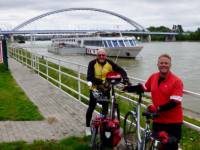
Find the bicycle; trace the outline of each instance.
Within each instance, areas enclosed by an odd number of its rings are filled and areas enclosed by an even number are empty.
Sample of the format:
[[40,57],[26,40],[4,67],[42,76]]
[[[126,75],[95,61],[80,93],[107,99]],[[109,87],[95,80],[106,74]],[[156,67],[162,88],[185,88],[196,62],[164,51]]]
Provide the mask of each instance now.
[[[92,133],[90,145],[93,150],[99,149],[101,150],[107,148],[112,148],[116,146],[120,141],[121,140],[120,123],[120,114],[118,105],[116,101],[114,86],[119,83],[120,83],[121,79],[121,75],[117,73],[113,72],[107,74],[106,79],[109,83],[111,86],[111,102],[108,101],[108,99],[106,100],[101,93],[95,95],[100,95],[96,97],[97,101],[97,102],[101,102],[102,100],[105,102],[111,103],[110,109],[110,113],[108,115],[104,114],[97,115],[92,121],[91,128]],[[94,91],[97,92],[99,91]]]
[[125,115],[123,131],[124,131],[124,138],[126,146],[128,150],[159,150],[162,146],[165,141],[166,143],[167,137],[161,134],[152,133],[150,127],[150,123],[153,118],[158,117],[159,117],[158,114],[146,111],[142,113],[142,116],[144,116],[146,121],[145,123],[145,127],[142,134],[141,133],[140,117],[141,107],[142,97],[142,93],[138,93],[139,95],[138,101],[136,105],[136,107],[134,107],[132,111],[127,112],[127,114]]

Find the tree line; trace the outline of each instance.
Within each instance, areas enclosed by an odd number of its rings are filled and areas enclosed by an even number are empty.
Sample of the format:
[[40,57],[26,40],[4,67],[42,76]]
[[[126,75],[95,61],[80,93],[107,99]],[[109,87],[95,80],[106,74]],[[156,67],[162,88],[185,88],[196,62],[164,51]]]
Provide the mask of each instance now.
[[[152,26],[148,28],[147,29],[152,32],[176,32],[180,33],[176,36],[176,40],[179,41],[200,41],[200,28],[199,28],[195,31],[190,31],[184,32],[184,31],[181,25],[173,25],[173,28],[171,29],[167,27],[163,26],[158,27],[154,27]],[[153,42],[154,41],[164,41],[165,39],[166,38],[162,35],[153,35],[151,37]]]

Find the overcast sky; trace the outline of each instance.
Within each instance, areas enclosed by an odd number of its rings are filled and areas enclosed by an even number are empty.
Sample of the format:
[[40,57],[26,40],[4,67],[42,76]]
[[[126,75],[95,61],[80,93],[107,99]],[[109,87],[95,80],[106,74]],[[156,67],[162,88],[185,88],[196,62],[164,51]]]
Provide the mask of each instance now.
[[[163,25],[172,28],[173,24],[178,24],[182,25],[184,30],[196,30],[200,25],[200,0],[0,0],[0,28],[3,30],[7,30],[11,29],[25,21],[29,19],[48,12],[57,10],[61,9],[81,7],[89,7],[103,9],[115,12],[122,15],[127,17],[135,21],[145,27],[154,26],[159,26]],[[24,29],[28,28],[35,29],[64,29],[62,28],[72,29],[77,28],[81,29],[83,28],[88,29],[92,27],[97,28],[108,28],[106,27],[130,29],[132,27],[122,20],[116,17],[107,14],[88,11],[74,11],[72,12],[68,12],[52,15],[39,20],[31,24]]]

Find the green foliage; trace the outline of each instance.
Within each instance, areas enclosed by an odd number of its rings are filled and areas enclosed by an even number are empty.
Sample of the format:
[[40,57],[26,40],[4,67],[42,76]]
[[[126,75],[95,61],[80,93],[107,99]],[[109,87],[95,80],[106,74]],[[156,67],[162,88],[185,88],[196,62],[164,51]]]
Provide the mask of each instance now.
[[[154,32],[172,32],[172,30],[164,26],[156,27],[150,26],[152,27],[147,28],[149,31]],[[151,40],[154,41],[165,41],[165,36],[163,35],[151,35]]]
[[200,133],[185,126],[183,126],[182,131],[181,148],[182,146],[183,150],[199,150],[200,148],[200,141],[199,143],[200,137]]
[[173,31],[169,28],[164,26],[155,27],[151,26],[148,28],[147,28],[149,31],[154,32],[171,32]]
[[26,95],[22,90],[16,83],[9,71],[6,71],[3,65],[4,64],[0,64],[0,120],[39,120],[44,119],[38,111],[38,108],[30,101]]
[[58,141],[51,140],[49,141],[44,141],[38,140],[40,141],[35,141],[32,143],[27,143],[23,141],[8,143],[0,143],[0,150],[89,150],[89,137],[71,137]]
[[[181,33],[177,35],[176,38],[177,41],[200,41],[200,28],[199,28],[194,32],[192,32],[184,33],[183,29],[181,25],[177,25],[177,29],[173,29],[173,31],[170,29],[164,26],[156,27],[151,26],[148,28],[147,29],[152,32],[178,32]],[[165,40],[165,36],[163,35],[152,35],[151,37],[152,41],[163,41]]]
[[200,41],[200,28],[198,28],[195,32],[191,33],[190,32],[189,39],[189,40],[196,41]]

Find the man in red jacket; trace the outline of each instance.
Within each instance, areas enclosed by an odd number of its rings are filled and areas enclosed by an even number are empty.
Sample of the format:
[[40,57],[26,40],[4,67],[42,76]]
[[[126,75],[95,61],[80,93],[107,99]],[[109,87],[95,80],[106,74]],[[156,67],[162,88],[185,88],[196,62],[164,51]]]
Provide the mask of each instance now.
[[149,111],[156,112],[159,114],[159,117],[154,119],[153,122],[153,131],[154,133],[158,133],[161,131],[165,131],[169,136],[170,137],[175,137],[173,142],[169,142],[165,145],[166,149],[175,150],[179,149],[178,148],[178,144],[181,138],[181,128],[183,120],[182,104],[183,86],[182,80],[170,71],[171,65],[171,57],[167,54],[163,54],[159,56],[158,60],[157,65],[159,72],[153,73],[148,79],[144,85],[139,84],[139,85],[125,87],[123,91],[134,92],[151,92],[152,102],[153,104],[148,107]]

